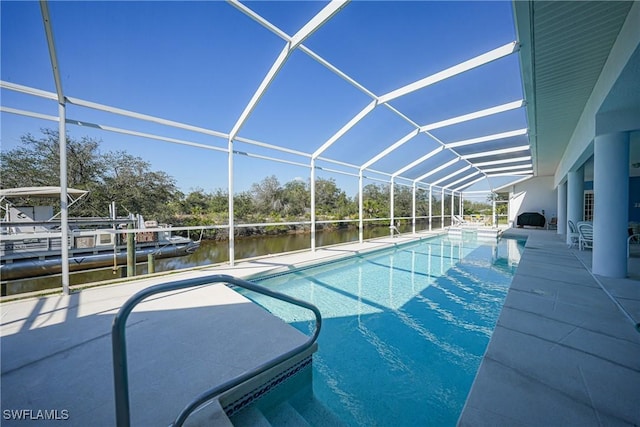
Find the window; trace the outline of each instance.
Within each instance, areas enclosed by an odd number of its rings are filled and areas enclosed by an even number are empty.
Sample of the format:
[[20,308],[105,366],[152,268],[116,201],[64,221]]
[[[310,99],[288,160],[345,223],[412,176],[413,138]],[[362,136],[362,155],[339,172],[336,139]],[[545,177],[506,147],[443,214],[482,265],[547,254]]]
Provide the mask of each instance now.
[[590,191],[585,191],[584,196],[584,208],[583,217],[584,221],[593,221],[594,205],[594,195],[592,190],[588,190]]

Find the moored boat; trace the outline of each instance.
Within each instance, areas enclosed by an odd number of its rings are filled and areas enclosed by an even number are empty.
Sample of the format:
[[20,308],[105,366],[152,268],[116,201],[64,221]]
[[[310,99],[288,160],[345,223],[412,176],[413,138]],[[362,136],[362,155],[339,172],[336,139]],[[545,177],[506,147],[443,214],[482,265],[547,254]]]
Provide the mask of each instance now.
[[[12,203],[11,199],[39,198],[43,199],[60,197],[60,187],[27,187],[0,190],[0,203],[5,215],[0,224],[0,280],[5,281],[60,273],[62,269],[62,241],[61,222],[51,206],[17,206]],[[137,261],[144,261],[150,253],[156,258],[176,257],[192,253],[199,247],[200,242],[184,237],[173,235],[171,226],[153,221],[146,221],[140,216],[117,217],[113,208],[111,218],[68,218],[69,227],[68,236],[69,271],[75,271],[121,265],[127,263],[127,232],[132,233],[135,237],[135,256]],[[80,201],[89,192],[70,188],[66,190],[69,198],[69,207]]]

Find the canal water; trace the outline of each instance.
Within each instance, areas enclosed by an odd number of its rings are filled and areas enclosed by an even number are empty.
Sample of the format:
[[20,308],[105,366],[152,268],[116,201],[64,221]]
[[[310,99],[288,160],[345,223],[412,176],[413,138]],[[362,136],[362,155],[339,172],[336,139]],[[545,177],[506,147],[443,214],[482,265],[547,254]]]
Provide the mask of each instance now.
[[[306,249],[310,249],[310,234],[287,234],[283,235],[266,235],[244,238],[236,238],[235,243],[235,257],[236,261],[243,259],[266,255]],[[192,254],[179,257],[155,260],[155,272],[168,271],[225,262],[229,260],[228,241],[203,241],[199,249]],[[8,295],[57,288],[61,287],[61,274],[27,279],[8,281],[3,291]],[[70,273],[70,285],[77,285],[111,280],[126,275],[125,270],[121,266],[116,270],[108,268]],[[358,229],[340,229],[316,233],[316,243],[317,247],[327,246],[356,241],[358,240]],[[385,227],[374,227],[363,230],[365,239],[385,236],[389,234],[389,228]],[[147,263],[139,263],[136,269],[136,276],[147,274]],[[410,225],[399,228],[401,232],[410,232]]]

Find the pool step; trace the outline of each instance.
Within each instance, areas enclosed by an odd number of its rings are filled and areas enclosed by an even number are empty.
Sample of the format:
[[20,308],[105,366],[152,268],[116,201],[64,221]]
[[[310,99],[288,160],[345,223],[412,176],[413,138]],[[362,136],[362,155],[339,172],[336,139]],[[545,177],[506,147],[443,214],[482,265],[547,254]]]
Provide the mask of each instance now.
[[310,386],[306,389],[303,389],[289,399],[291,404],[304,418],[311,426],[338,427],[346,427],[346,424],[341,421],[338,417],[319,400],[317,399]]
[[303,416],[291,405],[289,401],[286,401],[277,406],[264,411],[264,415],[272,427],[312,427]]
[[256,406],[252,406],[235,415],[230,418],[233,426],[238,427],[242,426],[253,427],[271,427],[272,425],[269,421],[260,410]]
[[300,390],[287,399],[268,407],[259,401],[246,408],[239,413],[229,418],[235,427],[346,427],[346,425],[321,402],[314,395],[310,385]]

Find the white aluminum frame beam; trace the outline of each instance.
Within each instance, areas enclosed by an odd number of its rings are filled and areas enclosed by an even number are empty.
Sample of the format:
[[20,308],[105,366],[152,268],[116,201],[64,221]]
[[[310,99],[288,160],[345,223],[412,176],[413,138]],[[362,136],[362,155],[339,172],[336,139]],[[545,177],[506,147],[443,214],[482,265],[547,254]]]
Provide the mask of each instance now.
[[462,73],[469,70],[479,67],[488,63],[509,55],[515,52],[518,48],[518,42],[512,42],[475,57],[417,81],[383,95],[379,99],[380,103],[386,103],[393,100],[431,85]]
[[28,111],[4,106],[0,106],[0,111],[3,112],[13,114],[50,121],[59,122],[60,120],[59,116],[55,116],[38,113]]
[[0,88],[6,89],[46,99],[54,100],[58,100],[58,96],[56,93],[30,87],[2,80],[0,80]]
[[415,235],[416,233],[416,192],[417,186],[415,180],[412,185],[412,234]]
[[[524,175],[526,176],[518,176],[517,179],[501,186],[500,188],[504,189],[505,188],[527,180],[531,178],[533,176],[529,175]],[[508,201],[497,201],[500,203],[508,203]],[[503,192],[505,191],[500,191]]]
[[515,171],[511,172],[495,173],[488,174],[485,176],[489,177],[506,176],[527,175],[532,175],[534,170],[530,169],[529,170],[523,171]]
[[[414,131],[410,133],[365,163],[361,168],[365,169],[407,142],[412,138],[422,132],[428,133],[428,131],[442,127],[460,123],[522,107],[525,104],[523,100],[513,102],[504,104],[434,123],[423,126],[421,126],[418,132]],[[442,144],[442,146],[434,150],[393,173],[391,177],[396,177],[421,163],[446,148],[458,155],[452,148],[459,146],[495,140],[513,136],[523,135],[527,133],[527,128],[481,137],[449,144]],[[471,167],[478,167],[467,160],[467,156],[458,156],[467,161]],[[427,178],[423,175],[419,180]],[[442,169],[435,168],[437,172]]]
[[454,142],[445,144],[445,147],[449,149],[464,146],[480,143],[498,140],[516,136],[526,135],[528,131],[526,127],[522,129],[499,133],[470,139]]
[[475,176],[481,173],[478,169],[470,174],[467,175],[449,184],[445,185],[445,188],[450,188]]
[[49,10],[47,1],[41,0],[40,6],[47,42],[56,89],[59,116],[58,125],[59,159],[60,201],[61,237],[61,276],[63,295],[69,295],[70,291],[69,264],[69,248],[68,203],[68,186],[66,128],[66,102],[63,90],[54,39]]
[[[229,162],[229,234],[229,249],[230,265],[234,266],[234,244],[233,177],[233,142],[238,133],[251,114],[294,50],[345,6],[349,0],[333,0],[302,27],[286,44],[273,64],[230,132],[228,140]],[[312,156],[310,167],[311,171],[310,181],[311,187],[311,249],[315,252],[315,157]],[[262,18],[261,23],[268,22]]]
[[494,172],[510,171],[514,171],[520,169],[531,169],[533,168],[532,164],[528,164],[512,166],[505,166],[494,168],[488,169],[484,169],[483,172],[488,174]]
[[485,166],[491,166],[501,164],[505,164],[531,160],[531,156],[523,156],[521,157],[511,158],[484,162],[476,163],[474,163],[474,166],[478,168]]
[[93,102],[71,97],[66,97],[67,101],[71,104],[84,107],[128,117],[150,122],[167,126],[195,132],[220,138],[227,140],[230,136],[225,133],[174,121],[136,112]]
[[[519,108],[524,104],[524,100],[508,103],[482,110],[477,111],[438,122],[422,126],[418,129],[411,132],[362,165],[361,168],[365,169],[404,144],[420,133],[451,125],[460,123],[514,109]],[[478,140],[483,140],[487,141],[504,138],[510,136],[526,134],[527,129],[522,129],[517,131],[505,132],[505,133],[476,138]],[[395,177],[421,162],[417,160],[393,173],[392,176]],[[425,160],[434,155],[430,153],[423,157]],[[451,149],[450,144],[444,144],[443,148]],[[466,145],[469,141],[462,141]]]
[[329,20],[347,4],[349,0],[333,0],[309,21],[288,41],[267,73],[254,94],[230,132],[229,138],[233,140],[266,92],[269,87],[288,59],[291,54],[304,40],[310,36]]
[[524,100],[520,100],[511,102],[488,108],[452,118],[426,125],[425,125],[420,128],[421,132],[424,132],[472,120],[508,111],[520,108],[525,105]]
[[444,146],[440,146],[423,156],[402,168],[393,173],[392,176],[395,177],[405,172],[422,163],[440,152],[444,150]]
[[[412,139],[420,133],[419,129],[415,129],[406,135],[384,150],[369,160],[364,163],[361,167],[361,169],[365,169],[372,165],[396,149],[403,145],[407,142]],[[395,177],[392,173],[392,179]]]
[[[434,83],[455,75],[459,73],[455,73],[447,75],[447,71],[457,67],[455,66],[447,70],[443,71],[441,77],[428,84],[429,76],[419,82],[424,82],[415,86],[409,85],[375,99],[328,140],[314,153],[314,158],[320,155],[368,114],[379,104],[385,104],[392,100],[405,95]],[[425,132],[458,123],[522,107],[524,104],[524,100],[517,101],[501,105],[478,111],[420,127],[418,132]],[[513,42],[484,55],[487,55],[492,52],[502,52],[501,57],[513,53],[515,45],[516,47],[518,42]],[[487,62],[477,62],[479,63],[469,69],[485,64]],[[511,49],[509,53],[503,53],[508,50],[507,46]],[[460,64],[460,65],[472,62],[473,60]],[[488,61],[491,62],[495,58]]]
[[[513,42],[497,48],[471,59],[413,83],[390,92],[382,96],[385,102],[381,101],[374,93],[343,72],[320,56],[303,45],[299,45],[300,50],[371,98],[372,102],[318,149],[313,153],[312,158],[317,158],[358,122],[378,105],[382,104],[413,126],[418,127],[412,120],[387,103],[389,101],[442,80],[508,55],[519,50],[519,42]],[[245,5],[235,0],[228,0],[229,3],[248,16],[288,43],[292,43],[292,38],[283,31],[253,11]]]
[[415,179],[415,181],[421,181],[426,178],[448,167],[452,165],[460,160],[460,156],[455,158],[449,161],[430,171]]
[[471,159],[476,158],[488,157],[496,155],[528,150],[530,149],[530,145],[525,145],[523,146],[519,146],[502,149],[495,150],[470,154],[461,156],[463,159],[467,160]]
[[[298,47],[302,51],[352,85],[370,97],[374,100],[369,104],[318,149],[312,154],[312,159],[317,158],[379,104],[383,104],[412,125],[417,126],[414,122],[386,102],[425,87],[436,82],[484,64],[517,51],[519,47],[518,42],[512,42],[450,68],[388,93],[379,98],[372,92],[302,44]],[[292,38],[275,26],[236,0],[228,0],[232,5],[284,40],[290,43]],[[472,118],[482,117],[476,113]],[[402,172],[391,175],[397,177]],[[524,100],[517,105],[524,105]],[[494,108],[494,112],[501,112]],[[414,166],[421,162],[416,162]],[[405,171],[411,168],[409,166]]]
[[59,104],[65,104],[65,99],[61,80],[59,67],[51,23],[49,10],[48,6],[48,2],[44,0],[40,0],[40,5],[46,37],[51,63],[55,85],[56,88],[57,100]]
[[474,180],[459,187],[454,189],[453,191],[455,191],[459,192],[463,189],[482,180],[482,179],[486,179],[486,176],[482,176]]
[[441,229],[444,229],[445,225],[444,227],[445,208],[444,210],[445,204],[445,189],[443,188],[441,188],[441,216],[440,214],[441,220]]
[[393,176],[390,180],[390,187],[389,185],[390,190],[389,194],[390,200],[390,228],[389,226],[390,237],[393,237],[395,222],[394,224],[395,196],[395,185]]
[[[433,185],[438,185],[444,182],[461,173],[466,171],[471,168],[471,165],[468,165],[464,167],[454,172],[453,172],[446,176],[434,182],[433,181]],[[446,189],[446,186],[442,187]]]
[[[299,50],[305,53],[313,59],[370,97],[374,99],[377,98],[373,93],[323,58],[301,43],[299,46]],[[283,31],[243,4],[236,0],[227,0],[229,4],[235,7],[240,11],[282,39],[287,42],[291,42],[292,38]]]
[[314,159],[321,155],[325,151],[359,122],[361,120],[372,111],[378,104],[377,100],[373,100],[358,113],[354,117],[332,136],[320,147],[313,153],[312,158]]
[[428,222],[429,222],[428,226],[428,230],[432,232],[432,190],[433,186],[429,184],[428,195],[429,199],[428,216]]

